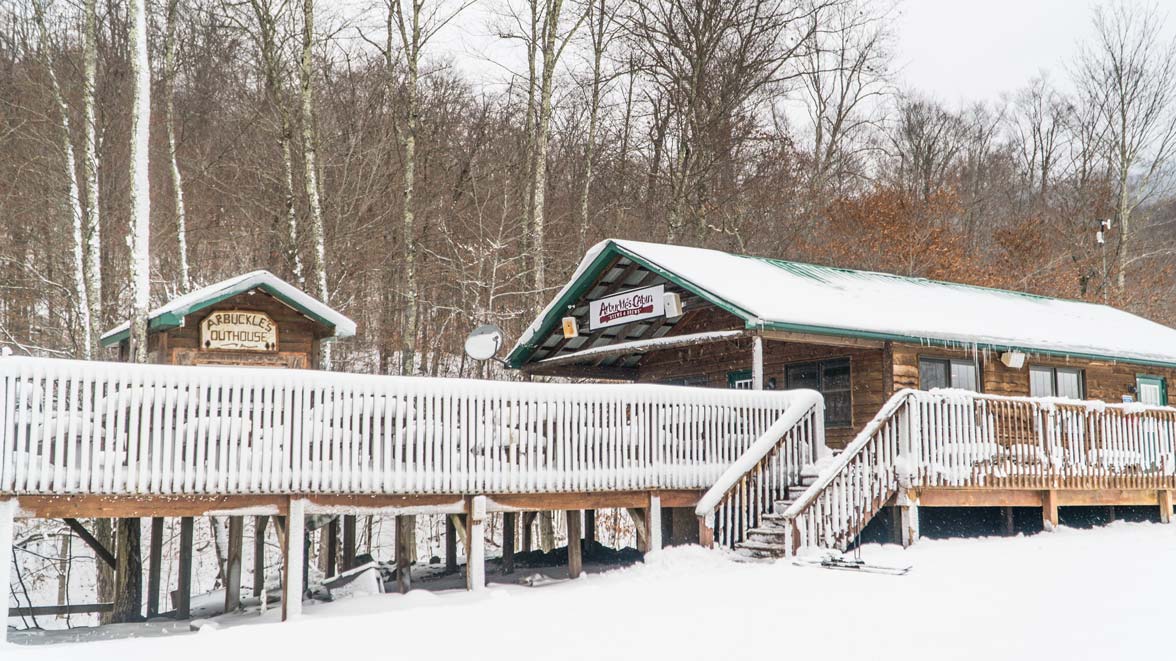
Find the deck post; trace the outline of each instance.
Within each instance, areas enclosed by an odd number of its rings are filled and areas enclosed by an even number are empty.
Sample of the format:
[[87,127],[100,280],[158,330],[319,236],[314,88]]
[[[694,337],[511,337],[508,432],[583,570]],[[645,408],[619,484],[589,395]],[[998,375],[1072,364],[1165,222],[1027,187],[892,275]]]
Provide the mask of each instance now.
[[753,338],[752,367],[752,386],[754,390],[762,390],[764,385],[763,348],[763,337],[757,334]]
[[1157,494],[1157,499],[1159,508],[1160,520],[1163,523],[1169,523],[1172,521],[1173,509],[1173,503],[1172,492],[1168,490],[1159,490]]
[[411,569],[413,550],[411,546],[414,537],[415,515],[397,515],[395,519],[397,581],[398,591],[403,594],[408,592],[411,588]]
[[1059,523],[1058,501],[1057,492],[1054,490],[1045,490],[1042,495],[1042,500],[1043,526],[1046,531],[1053,531],[1058,527]]
[[301,614],[304,588],[303,581],[303,568],[305,564],[305,519],[306,501],[299,498],[291,498],[289,502],[284,549],[285,561],[285,569],[283,577],[282,606],[282,620],[285,621],[298,618]]
[[226,613],[232,612],[239,609],[240,603],[244,525],[244,516],[229,516],[228,521],[228,545],[226,562],[225,593],[224,609]]
[[656,495],[650,495],[650,503],[646,513],[647,545],[647,551],[658,551],[662,549],[662,515],[660,497]]
[[533,534],[532,536],[533,523],[536,517],[537,512],[524,512],[521,517],[522,539],[522,552],[527,553],[533,549]]
[[913,490],[900,490],[896,498],[896,503],[900,508],[902,544],[904,549],[916,543],[920,537],[919,524],[919,504],[917,492]]
[[512,512],[505,512],[503,515],[503,533],[501,571],[504,574],[509,574],[514,572],[514,561],[516,534],[516,515]]
[[348,571],[353,568],[355,564],[356,548],[356,538],[357,516],[352,514],[343,516],[342,564],[341,571]]
[[569,578],[574,579],[579,577],[582,571],[582,545],[581,512],[577,510],[565,510],[567,525],[567,554]]
[[178,582],[174,607],[176,618],[180,620],[186,620],[190,618],[191,593],[191,585],[194,537],[194,517],[182,517],[180,523],[180,543],[178,573]]
[[588,542],[596,542],[596,509],[584,510],[584,533],[583,538]]
[[4,500],[0,500],[0,590],[3,590],[3,596],[0,600],[0,640],[0,646],[4,646],[7,642],[10,582],[10,576],[12,561],[12,547],[15,530],[15,514],[18,502],[16,498],[11,498]]
[[486,496],[475,496],[467,500],[466,538],[467,552],[467,590],[481,590],[485,588],[484,545],[484,522],[486,515]]
[[160,598],[160,582],[162,551],[162,544],[164,529],[164,519],[160,517],[152,517],[149,544],[147,618],[149,619],[159,614]]
[[1014,513],[1015,511],[1013,507],[1003,507],[1002,511],[1004,518],[1005,535],[1012,536],[1015,534],[1015,518]]
[[[320,566],[327,578],[335,576],[337,572],[338,544],[339,540],[339,523],[338,516],[330,520],[327,526],[326,535],[326,553],[324,558],[321,558]],[[322,548],[320,545],[320,553]]]
[[449,573],[457,571],[457,533],[455,524],[453,519],[453,515],[445,515],[445,571]]
[[708,516],[701,516],[697,517],[699,526],[699,544],[704,548],[714,548],[714,528],[711,526],[713,514]]
[[265,587],[265,533],[268,522],[268,516],[263,515],[254,517],[253,566],[253,583],[252,592],[253,596],[261,598]]

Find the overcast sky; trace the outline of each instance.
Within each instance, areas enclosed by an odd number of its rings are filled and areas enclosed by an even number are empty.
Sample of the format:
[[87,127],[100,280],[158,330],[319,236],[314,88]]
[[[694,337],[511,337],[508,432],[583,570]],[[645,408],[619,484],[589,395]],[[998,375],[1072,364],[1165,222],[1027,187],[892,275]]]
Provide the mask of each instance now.
[[[1066,87],[1066,67],[1074,58],[1080,41],[1091,33],[1092,10],[1100,0],[899,0],[894,25],[896,55],[894,64],[901,85],[953,105],[981,100],[997,101],[1001,94],[1019,89],[1043,71],[1060,87]],[[483,83],[499,83],[507,77],[503,66],[521,66],[520,60],[501,39],[496,38],[490,26],[503,21],[494,17],[508,0],[479,0],[437,38],[434,52],[448,53],[466,75]],[[1169,39],[1176,35],[1176,0],[1157,0],[1156,4],[1167,17],[1165,31]],[[382,15],[368,16],[371,30],[382,29]],[[347,2],[371,7],[371,0],[341,0]],[[1152,0],[1126,0],[1142,4]]]
[[1060,83],[1065,76],[1065,65],[1076,54],[1078,41],[1090,32],[1093,2],[1089,0],[905,0],[900,6],[895,32],[897,37],[897,66],[900,71],[900,80],[941,100],[952,103],[971,100],[996,100],[1000,94],[1021,86],[1043,71],[1049,71],[1051,79]]

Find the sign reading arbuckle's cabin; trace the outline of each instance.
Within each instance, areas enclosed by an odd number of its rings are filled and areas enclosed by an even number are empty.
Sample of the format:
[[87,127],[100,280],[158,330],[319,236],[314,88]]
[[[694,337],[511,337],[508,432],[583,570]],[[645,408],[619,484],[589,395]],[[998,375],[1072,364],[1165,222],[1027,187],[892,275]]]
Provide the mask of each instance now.
[[664,315],[665,294],[663,285],[629,291],[590,302],[590,330],[594,331],[598,329],[632,322]]
[[277,349],[277,326],[267,313],[259,311],[235,310],[215,311],[200,322],[200,340],[202,348],[212,350],[272,351]]

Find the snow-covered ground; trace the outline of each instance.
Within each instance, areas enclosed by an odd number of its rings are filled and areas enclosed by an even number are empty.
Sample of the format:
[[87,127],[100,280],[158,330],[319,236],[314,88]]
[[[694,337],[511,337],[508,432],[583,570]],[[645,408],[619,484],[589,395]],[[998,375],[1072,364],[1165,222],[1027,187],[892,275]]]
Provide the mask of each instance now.
[[1027,537],[923,541],[908,551],[892,546],[867,546],[862,555],[872,563],[915,566],[908,576],[865,575],[795,566],[786,561],[769,564],[734,563],[725,553],[687,546],[649,555],[645,564],[540,587],[496,585],[481,593],[413,591],[407,595],[364,596],[308,606],[298,624],[276,622],[277,611],[223,617],[220,630],[189,634],[175,628],[156,637],[3,649],[4,661],[30,661],[165,658],[171,661],[225,659],[302,659],[371,658],[432,659],[735,659],[787,657],[797,659],[1088,659],[1159,658],[1172,653],[1172,592],[1176,584],[1176,525],[1121,522],[1091,530],[1068,529]]

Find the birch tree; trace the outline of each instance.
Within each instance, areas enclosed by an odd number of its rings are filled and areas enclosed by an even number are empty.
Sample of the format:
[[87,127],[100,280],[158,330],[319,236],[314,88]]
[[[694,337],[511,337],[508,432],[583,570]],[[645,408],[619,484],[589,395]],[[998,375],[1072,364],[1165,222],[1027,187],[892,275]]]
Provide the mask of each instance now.
[[[83,0],[83,109],[84,135],[82,160],[85,195],[85,222],[83,233],[86,246],[84,275],[87,299],[90,309],[88,318],[92,326],[90,334],[92,356],[98,355],[101,350],[99,336],[103,329],[101,232],[100,225],[98,173],[98,131],[95,107],[95,97],[97,85],[97,19],[96,0]],[[108,567],[100,568],[99,587],[110,577]],[[103,526],[109,536],[109,520],[103,520]]]
[[72,238],[74,297],[79,330],[81,331],[80,352],[84,359],[90,359],[93,342],[93,325],[90,318],[90,308],[86,283],[83,238],[83,212],[77,177],[77,167],[70,129],[70,112],[63,95],[50,55],[52,51],[42,3],[37,1],[33,5],[40,49],[46,58],[46,70],[54,102],[60,118],[60,131],[59,146],[63,159],[63,171],[66,193],[65,208],[69,217]]
[[415,222],[415,201],[413,196],[416,174],[416,146],[419,110],[419,93],[420,69],[423,50],[433,37],[471,3],[466,1],[451,9],[437,2],[426,12],[426,0],[389,0],[387,17],[388,41],[385,52],[390,98],[394,97],[395,74],[394,37],[399,39],[399,50],[405,70],[403,111],[395,124],[402,151],[402,164],[401,267],[403,271],[403,292],[402,337],[400,371],[402,375],[416,373],[416,352],[419,286],[416,272],[417,240]]
[[[132,93],[130,158],[130,232],[131,254],[130,264],[131,290],[130,355],[133,362],[144,363],[148,362],[147,339],[149,289],[150,188],[149,184],[150,92],[151,71],[148,58],[146,0],[129,0],[129,15]],[[142,582],[139,519],[123,518],[118,520],[118,534],[115,602],[113,612],[114,621],[131,621],[140,618]]]
[[584,161],[584,175],[580,191],[579,208],[580,225],[579,230],[579,245],[581,253],[585,250],[591,221],[589,210],[589,202],[594,171],[602,89],[606,82],[602,70],[602,63],[605,52],[615,33],[612,28],[614,15],[611,9],[606,7],[606,0],[589,0],[586,17],[589,30],[592,62],[588,104],[588,130],[585,138]]
[[[317,295],[324,304],[329,302],[325,248],[325,234],[317,171],[317,156],[318,142],[314,118],[312,51],[314,35],[314,0],[303,0],[303,28],[299,75],[301,90],[301,127],[305,190],[308,201],[313,249],[313,276]],[[328,371],[332,368],[331,342],[323,342],[321,349],[321,368]]]
[[1155,5],[1141,5],[1122,1],[1094,9],[1094,43],[1084,48],[1079,57],[1076,69],[1079,85],[1086,102],[1094,108],[1098,121],[1105,127],[1103,153],[1113,172],[1115,192],[1115,223],[1118,229],[1116,252],[1117,286],[1121,293],[1127,286],[1127,267],[1146,255],[1136,255],[1134,216],[1137,208],[1156,193],[1152,186],[1165,174],[1176,152],[1176,40],[1164,41],[1162,18]]
[[175,79],[177,71],[176,58],[176,33],[179,10],[179,0],[167,0],[166,23],[163,54],[163,75],[164,121],[167,139],[167,149],[172,182],[179,268],[178,279],[179,292],[189,291],[191,284],[188,249],[186,213],[183,194],[183,179],[178,165],[174,115]]

